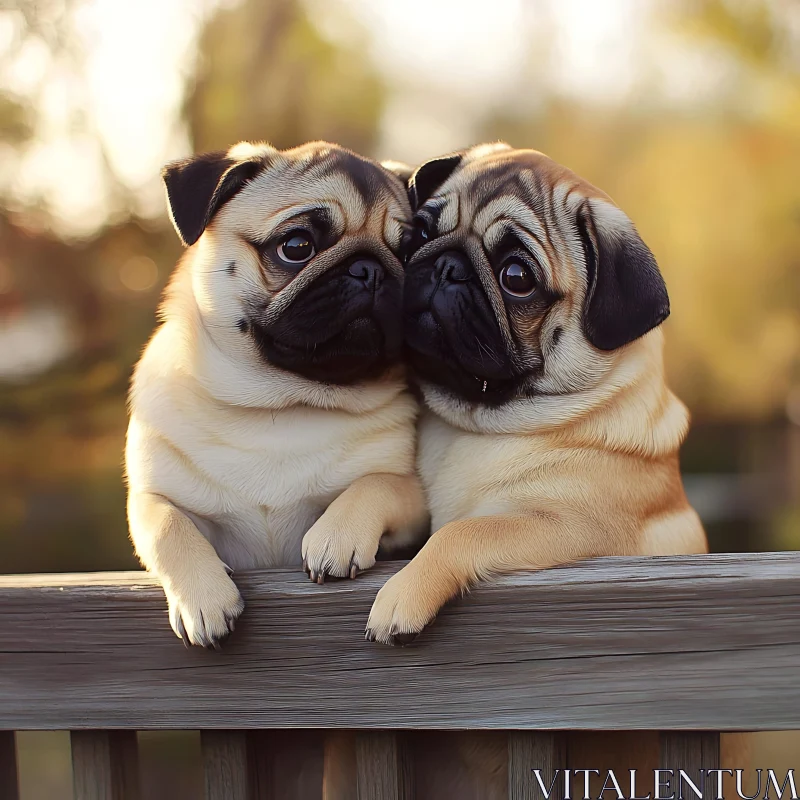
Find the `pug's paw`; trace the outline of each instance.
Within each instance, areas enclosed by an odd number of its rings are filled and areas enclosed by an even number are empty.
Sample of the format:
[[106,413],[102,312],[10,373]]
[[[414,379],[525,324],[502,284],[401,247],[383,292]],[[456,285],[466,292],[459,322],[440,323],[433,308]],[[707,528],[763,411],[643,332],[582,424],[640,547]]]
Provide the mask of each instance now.
[[413,561],[388,580],[378,593],[374,602],[368,620],[364,637],[369,641],[376,641],[386,644],[403,646],[413,641],[435,618],[439,610],[448,598],[430,581],[426,581],[416,568]]
[[176,586],[174,582],[165,588],[169,609],[169,617],[172,628],[176,635],[183,640],[185,646],[195,645],[219,650],[221,642],[234,630],[236,620],[244,609],[244,602],[236,586],[221,565],[218,573],[215,569],[213,575],[197,576],[183,586]]
[[361,520],[344,518],[340,515],[323,514],[304,536],[302,546],[303,568],[312,580],[320,584],[324,583],[326,576],[341,578],[355,578],[359,572],[369,569],[374,565],[382,531],[371,531]]

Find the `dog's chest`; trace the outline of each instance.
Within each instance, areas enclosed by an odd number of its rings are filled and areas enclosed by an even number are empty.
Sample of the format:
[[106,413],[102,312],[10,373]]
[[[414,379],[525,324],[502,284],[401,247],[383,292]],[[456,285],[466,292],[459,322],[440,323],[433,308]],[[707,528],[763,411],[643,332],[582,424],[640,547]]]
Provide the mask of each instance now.
[[209,478],[226,495],[228,503],[271,508],[294,504],[302,499],[334,487],[342,480],[346,480],[346,465],[341,464],[344,447],[348,433],[346,424],[326,424],[313,413],[304,415],[245,410],[206,421],[196,426],[193,433],[178,444],[200,472]]
[[348,462],[343,442],[329,431],[316,430],[313,419],[287,426],[268,418],[219,427],[194,439],[192,458],[196,468],[211,480],[216,491],[194,500],[202,517],[199,526],[212,542],[223,560],[235,569],[257,566],[287,566],[299,563],[302,537],[336,495],[342,491],[355,479],[356,465]]
[[171,441],[185,457],[194,479],[171,482],[170,496],[194,515],[199,528],[213,543],[221,558],[235,568],[299,564],[301,538],[334,499],[361,476],[374,472],[410,470],[413,456],[413,429],[408,420],[389,409],[358,415],[310,409],[297,409],[274,413],[242,408],[218,416],[184,415],[181,426],[172,426]]
[[418,462],[420,475],[429,502],[433,531],[450,521],[475,516],[516,513],[537,498],[552,494],[551,482],[560,471],[557,457],[545,444],[530,437],[470,433],[453,427],[431,414],[427,414],[420,425]]
[[273,509],[296,504],[307,498],[322,496],[335,489],[352,476],[345,459],[345,443],[335,436],[325,435],[322,430],[315,436],[299,422],[295,429],[288,428],[281,431],[270,431],[268,422],[266,426],[250,425],[234,431],[215,431],[207,438],[196,443],[193,459],[202,472],[207,473],[228,497],[228,502]]

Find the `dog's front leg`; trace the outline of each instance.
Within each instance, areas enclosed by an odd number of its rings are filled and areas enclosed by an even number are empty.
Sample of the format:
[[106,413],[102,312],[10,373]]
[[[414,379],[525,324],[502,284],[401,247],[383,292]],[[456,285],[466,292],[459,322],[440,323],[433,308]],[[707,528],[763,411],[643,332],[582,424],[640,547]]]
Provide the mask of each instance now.
[[416,475],[400,475],[385,473],[366,475],[356,480],[334,500],[317,522],[309,529],[302,542],[303,563],[312,580],[322,583],[326,575],[354,578],[357,573],[373,566],[382,536],[388,534],[387,543],[391,546],[399,547],[412,542],[427,526],[427,512],[423,492]]
[[608,542],[614,535],[605,530],[603,537],[597,527],[578,514],[543,513],[474,517],[448,523],[434,533],[414,559],[383,586],[373,604],[367,625],[367,638],[389,644],[404,644],[414,639],[433,619],[447,601],[467,591],[471,585],[494,574],[547,568],[606,552],[624,553],[631,550],[620,541]]
[[233,630],[234,623],[244,609],[244,602],[227,569],[208,540],[204,537],[189,518],[165,498],[152,493],[130,493],[128,511],[131,535],[137,554],[145,567],[156,575],[162,584],[168,602],[170,623],[175,633],[187,644],[218,647],[220,642]]

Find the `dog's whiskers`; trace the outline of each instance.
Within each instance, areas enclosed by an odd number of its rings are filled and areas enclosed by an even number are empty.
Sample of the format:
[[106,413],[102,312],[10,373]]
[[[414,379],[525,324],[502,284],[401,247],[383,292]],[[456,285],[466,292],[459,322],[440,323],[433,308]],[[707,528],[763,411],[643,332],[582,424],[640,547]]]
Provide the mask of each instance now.
[[[501,362],[493,351],[489,349],[486,345],[481,342],[477,336],[475,336],[475,341],[478,347],[479,354],[485,352],[488,357],[497,364],[500,364]],[[483,359],[481,355],[481,363],[483,363]]]

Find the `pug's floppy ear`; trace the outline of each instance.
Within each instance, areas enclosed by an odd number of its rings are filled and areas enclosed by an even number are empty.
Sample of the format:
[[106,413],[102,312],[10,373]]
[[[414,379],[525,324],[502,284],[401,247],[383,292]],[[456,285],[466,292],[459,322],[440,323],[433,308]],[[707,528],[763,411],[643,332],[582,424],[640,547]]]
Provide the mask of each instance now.
[[408,190],[411,206],[415,210],[421,206],[452,174],[458,167],[464,157],[464,152],[459,152],[439,157],[426,162],[415,170],[408,181]]
[[171,162],[164,167],[162,175],[166,188],[170,216],[181,240],[187,246],[195,243],[221,207],[227,202],[251,179],[264,167],[263,161],[249,160],[239,162],[229,157],[225,151],[217,151]]
[[639,338],[657,326],[667,318],[670,312],[668,293],[654,256],[639,235],[633,224],[621,210],[603,201],[586,201],[578,214],[578,225],[586,258],[588,285],[584,311],[584,332],[589,342],[598,349],[608,351],[614,350]]

